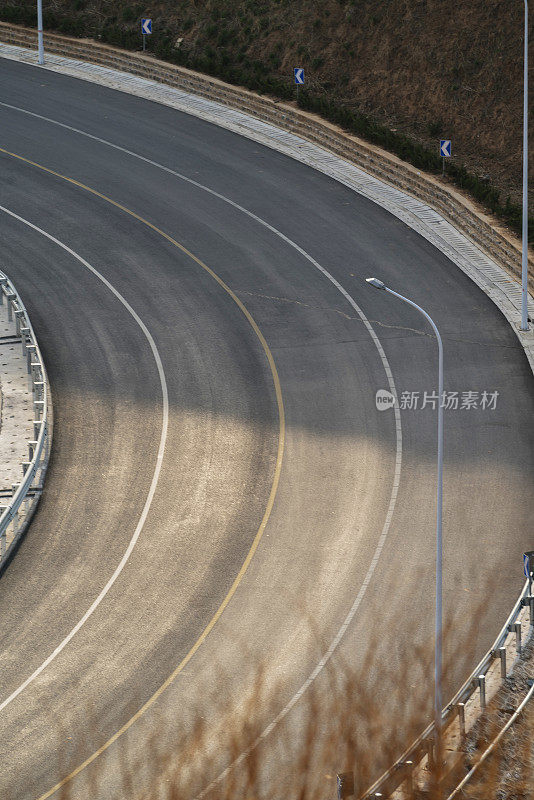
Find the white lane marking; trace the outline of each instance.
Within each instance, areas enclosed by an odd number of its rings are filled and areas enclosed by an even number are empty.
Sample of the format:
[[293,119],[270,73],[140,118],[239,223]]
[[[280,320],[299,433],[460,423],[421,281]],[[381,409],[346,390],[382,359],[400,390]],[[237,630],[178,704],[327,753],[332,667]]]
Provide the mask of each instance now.
[[392,373],[386,355],[376,334],[368,320],[352,298],[338,282],[309,256],[301,251],[339,290],[359,315],[370,334],[379,352],[386,374],[390,389],[396,400],[394,407],[396,434],[396,453],[394,477],[386,519],[370,565],[356,598],[344,621],[326,652],[305,681],[285,706],[250,746],[243,751],[234,761],[194,799],[201,800],[225,778],[233,769],[244,761],[251,753],[273,730],[287,715],[321,672],[333,655],[355,615],[362,601],[373,576],[387,538],[397,498],[402,464],[402,432],[398,397]]
[[338,281],[307,252],[283,233],[255,214],[224,195],[170,168],[111,142],[55,120],[15,106],[0,102],[0,105],[39,119],[83,136],[144,162],[208,193],[236,209],[267,229],[298,252],[333,284],[357,313],[370,335],[376,347],[383,365],[390,390],[397,400],[394,406],[396,437],[396,451],[394,475],[387,515],[372,560],[360,589],[348,614],[325,654],[310,675],[284,708],[249,748],[236,759],[199,797],[203,797],[205,793],[223,779],[232,767],[244,759],[273,729],[289,712],[326,665],[337,648],[363,599],[373,575],[385,544],[397,499],[402,463],[402,427],[397,392],[391,369],[380,340],[366,316],[351,296]]
[[68,253],[91,272],[108,288],[127,310],[138,324],[147,339],[155,360],[161,385],[162,397],[162,425],[155,469],[145,503],[137,525],[126,550],[115,571],[97,597],[80,620],[44,662],[8,697],[0,705],[0,713],[36,679],[63,650],[101,603],[121,573],[133,550],[143,528],[154,496],[162,465],[168,429],[169,408],[167,384],[161,358],[153,337],[142,320],[128,302],[113,286],[108,280],[76,252],[53,236],[5,207],[0,206],[1,211],[24,224],[45,237]]

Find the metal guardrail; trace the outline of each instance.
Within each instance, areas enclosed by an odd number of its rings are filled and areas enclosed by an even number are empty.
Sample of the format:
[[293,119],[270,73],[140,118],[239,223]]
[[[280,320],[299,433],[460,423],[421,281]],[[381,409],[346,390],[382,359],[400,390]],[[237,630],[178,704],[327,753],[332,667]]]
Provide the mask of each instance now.
[[34,419],[33,424],[34,438],[28,443],[29,459],[21,464],[22,476],[21,483],[12,485],[12,497],[0,497],[0,571],[7,560],[16,544],[24,532],[36,508],[40,498],[51,446],[51,408],[46,371],[40,350],[26,309],[13,284],[5,274],[0,271],[0,304],[7,302],[8,320],[15,320],[17,335],[21,337],[22,356],[26,357],[29,387],[33,394]]
[[[506,643],[510,636],[515,638],[515,649],[517,654],[521,654],[521,623],[517,621],[525,606],[529,606],[531,631],[534,624],[534,597],[530,592],[529,581],[527,579],[518,600],[490,650],[486,653],[463,685],[442,712],[442,728],[445,736],[448,727],[456,720],[458,720],[460,737],[465,739],[465,726],[464,705],[478,691],[480,695],[480,702],[482,710],[486,705],[485,688],[485,675],[495,659],[499,658],[501,662],[501,676],[503,680],[507,677],[506,656]],[[432,760],[433,756],[434,730],[434,723],[431,723],[418,738],[384,774],[361,796],[359,800],[370,800],[377,797],[388,797],[407,781],[411,781],[411,777],[425,758]]]

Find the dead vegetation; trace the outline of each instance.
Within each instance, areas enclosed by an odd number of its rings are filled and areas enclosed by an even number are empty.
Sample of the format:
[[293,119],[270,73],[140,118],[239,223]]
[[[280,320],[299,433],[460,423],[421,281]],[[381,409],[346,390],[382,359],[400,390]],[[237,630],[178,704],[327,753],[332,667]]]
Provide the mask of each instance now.
[[[264,669],[254,669],[248,696],[237,704],[225,698],[233,677],[219,673],[193,705],[194,712],[182,721],[160,714],[145,724],[146,748],[136,759],[130,754],[127,736],[118,740],[118,752],[105,751],[86,771],[88,797],[101,796],[108,759],[118,759],[121,788],[109,797],[139,800],[335,800],[337,773],[354,773],[354,797],[359,798],[382,771],[390,765],[427,725],[431,716],[433,656],[432,641],[392,655],[391,659],[377,663],[380,642],[371,642],[360,668],[356,670],[337,656],[329,662],[321,678],[311,683],[289,715],[280,714],[287,692],[283,682],[271,684]],[[468,786],[462,796],[475,800],[532,800],[534,765],[532,738],[533,708],[508,736],[507,742]],[[464,764],[453,781],[437,790],[435,769],[427,769],[424,791],[406,788],[403,800],[446,800],[450,789],[464,776],[509,715],[509,707],[518,705],[517,692],[523,692],[534,661],[532,644],[514,677],[509,679],[486,717],[472,729],[466,744]],[[468,643],[473,641],[481,618],[476,614],[461,647],[452,646],[453,623],[446,628],[444,678],[446,684],[460,661],[467,675],[474,661]],[[76,767],[87,754],[79,752],[61,766],[63,775]],[[74,797],[70,781],[57,794],[64,800]],[[414,678],[419,688],[418,699],[414,704]]]

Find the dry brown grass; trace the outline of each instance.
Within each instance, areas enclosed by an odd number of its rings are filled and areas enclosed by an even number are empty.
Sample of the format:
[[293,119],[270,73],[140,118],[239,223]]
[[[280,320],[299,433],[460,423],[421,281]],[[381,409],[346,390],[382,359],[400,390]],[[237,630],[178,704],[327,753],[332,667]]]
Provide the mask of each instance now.
[[[256,669],[248,697],[236,707],[223,697],[232,676],[219,673],[215,681],[199,695],[195,713],[177,730],[162,714],[152,728],[145,726],[146,746],[142,756],[133,759],[126,736],[119,740],[120,788],[104,795],[108,754],[104,754],[87,772],[87,796],[139,800],[284,800],[326,800],[336,798],[336,773],[354,772],[356,797],[360,797],[382,770],[391,764],[425,727],[431,717],[433,660],[433,642],[427,642],[377,665],[380,641],[371,642],[361,666],[357,670],[337,656],[329,662],[322,676],[310,685],[293,710],[264,735],[267,724],[278,716],[288,691],[282,682],[271,684],[263,668]],[[510,739],[466,789],[465,798],[484,800],[491,798],[526,800],[532,798],[534,755],[532,748],[532,708]],[[517,702],[499,695],[496,708],[474,730],[467,741],[465,763],[456,781],[464,775],[507,716],[502,706]],[[444,668],[444,682],[461,659],[467,675],[473,663],[473,653],[464,645],[460,649],[450,646]],[[436,775],[429,771],[426,793],[405,791],[406,800],[447,798],[448,790],[434,786]],[[532,663],[527,660],[516,678],[507,681],[507,689],[524,689],[527,676],[532,674]],[[467,631],[463,642],[473,641],[481,618],[475,613],[471,632]],[[63,800],[73,797],[70,783],[57,794]],[[452,642],[453,620],[446,626],[444,642]],[[414,674],[421,690],[414,704]],[[62,772],[80,762],[79,753],[73,764],[62,766]]]

